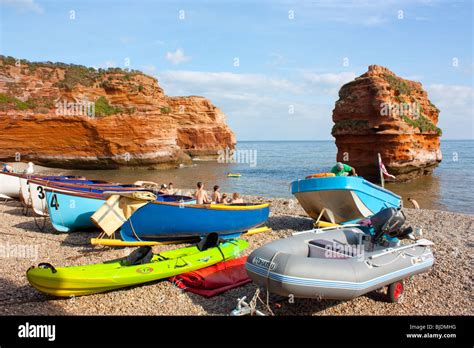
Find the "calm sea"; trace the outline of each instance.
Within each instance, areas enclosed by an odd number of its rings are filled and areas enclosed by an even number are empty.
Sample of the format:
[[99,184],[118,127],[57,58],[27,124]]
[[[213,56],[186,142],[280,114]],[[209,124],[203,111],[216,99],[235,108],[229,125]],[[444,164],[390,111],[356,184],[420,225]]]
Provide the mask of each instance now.
[[[216,184],[221,186],[221,191],[272,197],[292,197],[289,187],[290,182],[312,173],[328,171],[334,165],[337,150],[333,141],[247,141],[238,143],[237,148],[241,163],[221,163],[200,161],[189,167],[166,170],[127,169],[100,171],[61,171],[65,173],[85,174],[87,177],[128,183],[137,180],[148,180],[160,183],[173,182],[177,188],[193,188],[197,181],[203,181],[209,191]],[[389,184],[387,188],[399,194],[404,198],[406,206],[412,206],[405,200],[410,197],[417,200],[421,208],[446,210],[474,214],[473,176],[474,172],[474,140],[464,141],[442,141],[443,160],[432,176],[420,178],[407,183]],[[243,175],[239,178],[228,178],[225,174],[229,172],[237,172]]]

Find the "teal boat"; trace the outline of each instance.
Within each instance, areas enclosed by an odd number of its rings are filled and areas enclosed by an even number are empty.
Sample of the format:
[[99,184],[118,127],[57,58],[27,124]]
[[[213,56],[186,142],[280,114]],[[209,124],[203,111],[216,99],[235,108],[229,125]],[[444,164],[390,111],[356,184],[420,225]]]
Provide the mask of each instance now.
[[291,190],[307,214],[314,219],[320,218],[328,222],[335,223],[341,223],[353,221],[371,216],[386,208],[397,208],[401,206],[401,197],[390,191],[368,181],[361,177],[349,176],[323,176],[319,177],[311,177],[304,179],[295,181],[291,183]]

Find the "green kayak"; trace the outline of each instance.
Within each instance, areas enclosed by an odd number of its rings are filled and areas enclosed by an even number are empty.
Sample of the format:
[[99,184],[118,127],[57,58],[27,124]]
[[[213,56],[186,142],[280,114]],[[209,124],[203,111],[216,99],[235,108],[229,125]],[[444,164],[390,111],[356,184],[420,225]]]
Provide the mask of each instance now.
[[142,247],[131,253],[128,257],[97,264],[56,268],[49,263],[42,263],[37,267],[31,267],[27,272],[27,278],[30,284],[38,290],[47,294],[64,297],[88,295],[149,282],[174,276],[213,265],[222,261],[236,258],[248,245],[247,241],[238,239],[221,242],[216,246],[204,249],[200,246],[187,247],[153,254],[150,247]]

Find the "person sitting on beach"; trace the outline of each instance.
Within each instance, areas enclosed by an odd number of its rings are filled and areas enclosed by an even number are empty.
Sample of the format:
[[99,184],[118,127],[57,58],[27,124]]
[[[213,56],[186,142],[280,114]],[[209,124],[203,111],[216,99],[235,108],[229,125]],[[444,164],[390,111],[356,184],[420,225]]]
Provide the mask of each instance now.
[[226,193],[225,193],[223,194],[222,195],[222,196],[221,200],[223,204],[228,204],[229,202],[230,204],[229,199]]
[[221,193],[219,192],[220,188],[218,185],[215,185],[213,188],[213,193],[211,197],[212,201],[216,203],[223,203]]
[[162,184],[159,191],[158,190],[158,194],[168,194],[167,186],[166,184]]
[[14,172],[13,167],[6,163],[4,163],[2,167],[2,172],[12,173]]
[[235,192],[234,194],[233,192],[232,199],[232,204],[239,204],[244,203],[242,198],[240,197],[239,193]]
[[197,189],[194,194],[194,196],[196,199],[196,204],[207,204],[211,203],[211,200],[209,198],[207,193],[204,189],[204,185],[202,182],[198,182],[197,185]]
[[350,175],[353,176],[357,176],[357,174],[354,168],[348,165],[339,162],[331,169],[331,173],[333,173],[337,176],[346,176]]

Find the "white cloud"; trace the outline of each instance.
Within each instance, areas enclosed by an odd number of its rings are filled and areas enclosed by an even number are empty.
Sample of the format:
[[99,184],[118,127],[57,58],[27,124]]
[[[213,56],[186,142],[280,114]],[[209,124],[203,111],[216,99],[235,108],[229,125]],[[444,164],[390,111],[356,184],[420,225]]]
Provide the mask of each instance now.
[[429,98],[440,110],[439,121],[439,125],[444,131],[444,136],[448,139],[470,139],[474,138],[474,88],[470,86],[437,84],[430,84],[427,88]]
[[243,93],[251,91],[257,91],[263,94],[267,91],[278,91],[296,93],[300,93],[304,90],[299,86],[288,80],[279,78],[271,77],[261,74],[240,74],[229,72],[212,72],[190,71],[165,71],[160,74],[161,80],[165,83],[180,85],[193,90],[198,89],[204,91],[239,91]]
[[228,116],[227,120],[238,136],[247,139],[258,139],[258,133],[265,130],[274,139],[330,139],[330,134],[332,109],[337,98],[337,92],[341,85],[354,78],[355,74],[351,72],[317,74],[313,72],[303,71],[291,74],[289,78],[259,74],[240,74],[232,72],[212,72],[175,70],[160,72],[157,76],[166,93],[172,95],[201,95],[208,98]]
[[302,72],[303,78],[312,83],[317,84],[321,84],[329,86],[341,86],[346,83],[356,78],[356,74],[353,72],[329,73],[318,74],[311,72]]
[[12,6],[19,10],[23,12],[31,11],[40,14],[44,13],[44,11],[42,7],[37,3],[33,0],[1,0],[1,3],[4,4]]
[[190,60],[191,59],[190,57],[185,55],[183,50],[182,49],[178,49],[174,52],[167,52],[165,58],[173,64],[179,64]]

